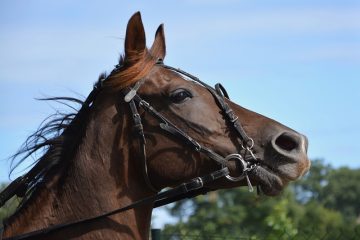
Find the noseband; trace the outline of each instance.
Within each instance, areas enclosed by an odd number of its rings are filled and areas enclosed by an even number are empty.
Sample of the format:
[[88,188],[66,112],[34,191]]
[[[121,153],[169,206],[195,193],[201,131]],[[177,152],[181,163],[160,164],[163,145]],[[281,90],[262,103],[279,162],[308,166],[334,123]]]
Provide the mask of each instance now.
[[[257,166],[257,159],[252,150],[254,145],[253,139],[248,136],[241,125],[238,118],[226,102],[225,98],[229,99],[228,94],[221,84],[216,84],[213,88],[187,72],[165,65],[161,59],[155,64],[169,70],[170,70],[183,76],[187,79],[203,86],[211,93],[226,119],[235,131],[239,141],[238,141],[244,154],[234,153],[224,157],[218,154],[214,151],[202,145],[179,128],[139,96],[137,92],[146,79],[141,79],[131,87],[122,90],[124,101],[128,103],[131,111],[135,129],[139,140],[140,151],[143,156],[142,161],[144,179],[149,188],[158,194],[137,201],[127,206],[123,207],[104,213],[100,215],[71,222],[55,225],[42,229],[11,237],[3,240],[15,240],[26,239],[36,237],[43,237],[50,233],[64,229],[76,225],[88,223],[147,204],[153,204],[155,208],[177,201],[187,198],[191,198],[212,191],[206,186],[218,179],[224,177],[230,181],[237,182],[246,179],[250,193],[254,190],[247,174]],[[138,107],[140,107],[158,120],[160,128],[183,142],[195,151],[200,153],[215,161],[221,168],[204,176],[197,177],[187,182],[179,185],[171,189],[159,192],[153,185],[148,175],[146,156],[146,142],[140,114],[138,112]],[[23,188],[31,172],[31,170],[26,174],[16,179],[5,189],[0,194],[0,207],[4,205],[7,200],[18,194],[19,190]],[[94,101],[98,93],[102,88],[102,83],[113,74],[120,71],[122,66],[117,65],[107,78],[101,79],[94,85],[94,88],[85,101],[84,106],[90,107]],[[238,177],[230,176],[229,165],[230,160],[237,161]],[[0,240],[2,229],[0,225]]]

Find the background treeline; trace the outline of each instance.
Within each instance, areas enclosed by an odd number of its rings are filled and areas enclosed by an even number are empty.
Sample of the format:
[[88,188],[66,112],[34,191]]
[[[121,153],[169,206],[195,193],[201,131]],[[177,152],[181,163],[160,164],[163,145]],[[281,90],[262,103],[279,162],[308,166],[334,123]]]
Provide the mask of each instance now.
[[275,197],[258,196],[248,192],[246,187],[242,188],[217,191],[197,198],[176,203],[167,208],[168,212],[178,219],[178,223],[173,225],[166,225],[163,231],[163,239],[360,239],[360,169],[350,169],[346,167],[334,168],[319,160],[314,160],[310,172],[301,180],[290,184],[281,196]]
[[[20,202],[21,199],[16,197],[14,197],[8,201],[4,206],[0,208],[0,227],[4,218],[8,217],[9,216],[13,213],[14,213],[17,207]],[[7,184],[3,183],[0,183],[0,192],[5,188]],[[0,238],[1,240],[1,235]]]

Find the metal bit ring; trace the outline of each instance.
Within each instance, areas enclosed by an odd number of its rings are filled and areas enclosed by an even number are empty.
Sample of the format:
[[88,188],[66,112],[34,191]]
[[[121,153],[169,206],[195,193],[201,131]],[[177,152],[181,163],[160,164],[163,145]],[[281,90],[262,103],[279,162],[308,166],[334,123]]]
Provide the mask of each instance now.
[[228,161],[232,159],[235,160],[236,160],[240,163],[242,167],[242,171],[241,175],[237,177],[233,177],[229,174],[225,176],[228,180],[235,182],[237,182],[243,180],[246,172],[248,168],[247,166],[248,164],[243,158],[240,154],[230,154],[224,159]]

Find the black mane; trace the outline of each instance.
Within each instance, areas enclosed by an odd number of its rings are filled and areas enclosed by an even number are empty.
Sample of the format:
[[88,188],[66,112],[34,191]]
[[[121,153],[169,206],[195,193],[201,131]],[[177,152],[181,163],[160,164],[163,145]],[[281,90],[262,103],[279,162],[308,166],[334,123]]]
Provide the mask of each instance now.
[[25,174],[17,179],[6,188],[0,195],[2,204],[15,195],[22,198],[20,206],[24,205],[30,197],[39,187],[44,182],[51,177],[52,170],[67,166],[67,162],[71,159],[76,152],[85,133],[86,128],[90,113],[91,107],[100,89],[100,84],[106,75],[101,74],[98,81],[94,86],[94,88],[85,101],[72,97],[55,97],[40,99],[46,101],[54,101],[68,107],[71,111],[67,113],[58,111],[46,118],[35,132],[28,137],[21,147],[11,158],[11,169],[10,174],[21,164],[27,159],[32,158],[34,162],[31,169]]

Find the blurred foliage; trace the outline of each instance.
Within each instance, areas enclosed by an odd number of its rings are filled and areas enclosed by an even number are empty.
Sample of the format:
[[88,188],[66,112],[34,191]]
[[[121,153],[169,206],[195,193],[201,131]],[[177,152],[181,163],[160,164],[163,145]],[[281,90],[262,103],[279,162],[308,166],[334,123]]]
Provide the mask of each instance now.
[[257,196],[256,194],[250,193],[244,188],[228,189],[210,193],[196,198],[175,203],[167,208],[168,212],[179,220],[177,224],[165,226],[163,233],[164,239],[187,239],[178,236],[193,236],[189,239],[280,239],[360,239],[360,169],[339,168],[335,169],[319,160],[314,160],[310,171],[303,179],[289,185],[281,195],[276,197]]
[[[20,202],[20,199],[16,198],[18,197],[14,197],[8,201],[4,206],[0,208],[0,226],[3,221],[3,220],[9,216],[13,213],[14,213],[17,207]],[[0,185],[0,192],[5,188],[7,184],[3,184],[5,183],[1,184]]]

